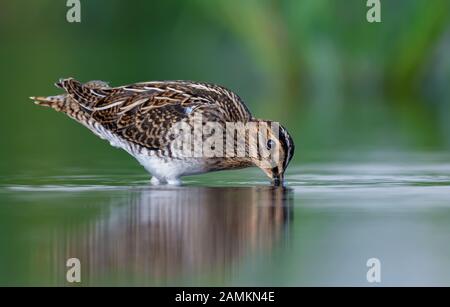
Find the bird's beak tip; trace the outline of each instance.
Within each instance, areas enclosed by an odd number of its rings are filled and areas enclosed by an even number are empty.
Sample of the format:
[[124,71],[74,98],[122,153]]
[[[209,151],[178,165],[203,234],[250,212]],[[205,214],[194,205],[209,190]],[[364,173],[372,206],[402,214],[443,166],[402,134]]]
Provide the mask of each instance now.
[[280,186],[284,185],[284,179],[282,175],[277,175],[279,176],[275,176],[272,178],[272,182],[273,186]]

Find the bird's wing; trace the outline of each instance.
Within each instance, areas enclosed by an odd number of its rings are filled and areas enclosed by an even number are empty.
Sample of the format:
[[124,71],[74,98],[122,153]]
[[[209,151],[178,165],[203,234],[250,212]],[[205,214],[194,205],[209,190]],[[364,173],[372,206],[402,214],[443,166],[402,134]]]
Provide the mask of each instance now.
[[240,98],[232,92],[220,86],[201,83],[182,81],[150,82],[139,83],[115,88],[84,85],[73,79],[65,79],[71,81],[62,84],[70,96],[82,106],[90,116],[107,129],[128,141],[150,149],[162,149],[166,147],[168,141],[165,136],[171,126],[175,123],[189,119],[200,111],[208,120],[240,122],[248,122],[252,117],[250,113]]

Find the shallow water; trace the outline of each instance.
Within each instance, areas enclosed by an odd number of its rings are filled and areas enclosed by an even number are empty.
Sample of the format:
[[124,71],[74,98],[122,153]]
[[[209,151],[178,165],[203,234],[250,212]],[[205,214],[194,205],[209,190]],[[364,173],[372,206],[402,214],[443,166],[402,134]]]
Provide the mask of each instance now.
[[388,162],[379,159],[375,161],[312,163],[290,167],[285,188],[272,188],[257,169],[218,173],[186,178],[182,187],[149,186],[147,174],[105,170],[61,170],[61,175],[45,176],[29,173],[0,177],[0,284],[5,285],[70,285],[66,280],[66,259],[75,257],[81,260],[82,285],[292,286],[303,285],[368,285],[366,260],[377,257],[381,263],[381,285],[450,285],[450,160],[445,155],[431,158],[421,156],[405,161],[400,159]]

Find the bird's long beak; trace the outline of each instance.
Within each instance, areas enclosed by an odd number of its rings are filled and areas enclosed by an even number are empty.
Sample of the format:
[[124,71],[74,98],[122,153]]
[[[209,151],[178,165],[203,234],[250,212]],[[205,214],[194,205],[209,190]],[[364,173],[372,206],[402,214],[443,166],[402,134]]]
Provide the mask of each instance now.
[[272,177],[272,184],[275,186],[279,186],[284,184],[284,173],[280,173],[275,175]]

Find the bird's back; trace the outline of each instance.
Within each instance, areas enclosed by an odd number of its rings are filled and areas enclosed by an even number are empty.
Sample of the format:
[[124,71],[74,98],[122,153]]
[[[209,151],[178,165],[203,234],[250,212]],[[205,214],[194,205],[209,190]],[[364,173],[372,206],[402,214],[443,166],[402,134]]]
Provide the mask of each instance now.
[[[231,91],[221,86],[211,84],[185,81],[160,81],[144,82],[111,88],[105,81],[91,81],[84,84],[72,78],[60,80],[56,85],[64,89],[66,94],[51,97],[59,97],[58,102],[59,109],[86,126],[103,138],[109,138],[105,134],[110,134],[132,144],[152,150],[160,150],[168,146],[168,141],[165,135],[172,125],[184,121],[189,122],[195,114],[201,113],[205,121],[234,122],[247,122],[251,120],[252,116],[240,97]],[[52,104],[48,97],[39,97],[41,104]],[[99,135],[99,127],[103,130]]]

